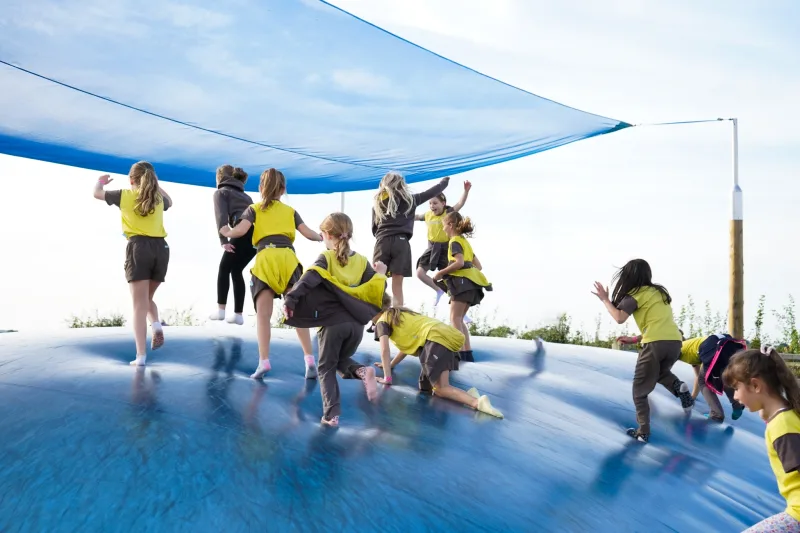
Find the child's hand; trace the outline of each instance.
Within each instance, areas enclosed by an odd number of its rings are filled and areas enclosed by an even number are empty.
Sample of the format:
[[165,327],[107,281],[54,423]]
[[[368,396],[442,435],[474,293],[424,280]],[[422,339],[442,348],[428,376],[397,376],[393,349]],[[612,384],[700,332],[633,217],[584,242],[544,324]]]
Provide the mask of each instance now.
[[618,343],[623,344],[635,344],[639,342],[639,338],[637,337],[620,336],[616,340]]
[[98,180],[103,186],[108,185],[113,179],[107,174],[99,177]]
[[375,271],[379,274],[384,275],[386,275],[387,269],[387,268],[386,264],[381,261],[378,261],[374,263],[373,267]]
[[603,285],[599,282],[594,282],[595,291],[591,292],[596,296],[603,302],[609,301],[608,294],[608,289],[603,287]]
[[235,246],[229,243],[225,243],[227,244],[223,244],[222,246],[225,251],[229,253],[235,253]]
[[391,377],[387,378],[380,377],[375,380],[379,383],[387,385],[392,385],[392,379]]
[[288,307],[289,306],[284,305],[283,308],[283,313],[286,318],[292,318],[293,316],[293,310]]
[[377,368],[381,368],[382,370],[383,366],[381,362],[377,362],[373,363]]
[[472,185],[470,181],[466,180],[464,182],[464,188],[465,192],[469,192],[471,188]]
[[442,275],[441,271],[437,271],[433,276],[432,278],[434,281],[438,281],[442,279],[443,275]]
[[229,227],[223,226],[224,227],[220,228],[219,232],[223,237],[230,238],[231,229]]

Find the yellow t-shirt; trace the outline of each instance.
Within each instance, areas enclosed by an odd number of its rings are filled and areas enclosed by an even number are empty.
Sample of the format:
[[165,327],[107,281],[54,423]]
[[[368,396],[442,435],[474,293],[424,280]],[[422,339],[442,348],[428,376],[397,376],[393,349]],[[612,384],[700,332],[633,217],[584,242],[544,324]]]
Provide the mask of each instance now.
[[[467,239],[462,236],[455,236],[450,239],[448,249],[448,261],[451,263],[455,261],[455,255],[459,252],[454,253],[454,244],[457,251],[460,246],[462,256],[465,263],[473,261],[475,255],[471,246]],[[462,277],[470,280],[481,287],[490,287],[491,284],[483,273],[475,267],[471,266],[462,268],[456,271],[450,272],[449,276]]]
[[154,212],[144,216],[140,215],[135,209],[138,192],[130,189],[121,189],[105,192],[105,201],[110,205],[116,205],[120,208],[123,232],[127,239],[133,236],[166,237],[167,235],[163,225],[163,212],[170,207],[163,199],[155,205]]
[[344,266],[340,265],[334,250],[326,250],[322,253],[327,263],[327,269],[333,277],[341,284],[350,287],[355,287],[359,285],[369,262],[365,256],[355,253],[348,258],[348,263]]
[[[255,212],[255,220],[253,221],[254,229],[252,243],[255,247],[263,238],[274,235],[281,235],[285,236],[293,243],[295,239],[295,234],[298,223],[299,217],[296,217],[295,209],[277,200],[273,200],[265,210],[261,210],[261,203],[251,205],[250,208]],[[249,219],[246,215],[244,218]]]
[[780,493],[788,503],[785,512],[800,522],[800,474],[797,470],[800,465],[800,417],[792,408],[778,413],[768,422],[765,433],[765,437],[769,461],[775,475]]
[[693,366],[697,366],[702,363],[699,356],[699,350],[701,343],[708,337],[697,337],[683,341],[681,351],[680,360],[685,362]]
[[391,329],[390,339],[403,354],[414,355],[428,341],[432,341],[442,345],[449,350],[455,352],[459,351],[464,344],[465,338],[463,334],[455,328],[435,319],[415,313],[402,312],[399,324],[393,327],[389,322],[387,313],[382,314],[375,326],[381,331],[380,323],[388,324]]
[[635,321],[642,334],[642,343],[645,344],[650,342],[666,340],[682,341],[682,336],[677,325],[674,320],[672,309],[670,304],[665,303],[662,293],[653,287],[645,286],[629,294],[637,302],[637,309],[632,313]]
[[312,265],[309,269],[317,272],[322,278],[327,280],[349,295],[374,306],[380,309],[386,285],[386,276],[376,273],[362,284],[360,284],[368,265],[368,259],[360,254],[355,253],[349,257],[348,264],[343,267],[337,261],[335,251],[327,250],[322,254],[325,259],[326,268],[322,268],[319,261]]
[[449,239],[443,228],[443,218],[453,209],[448,206],[446,206],[441,214],[437,216],[431,209],[424,214],[424,220],[427,226],[427,237],[429,242],[448,242]]

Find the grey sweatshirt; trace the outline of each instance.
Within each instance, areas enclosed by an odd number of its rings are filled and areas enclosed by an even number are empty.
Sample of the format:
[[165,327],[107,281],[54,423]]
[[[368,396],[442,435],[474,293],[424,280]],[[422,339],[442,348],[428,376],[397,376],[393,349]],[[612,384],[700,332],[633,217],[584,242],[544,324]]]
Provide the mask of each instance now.
[[[219,185],[213,196],[214,206],[218,232],[224,226],[232,222],[231,217],[238,221],[242,214],[250,205],[254,203],[252,198],[248,194],[244,192],[244,184],[238,180],[230,178],[222,181]],[[229,240],[218,233],[221,244],[226,244]]]
[[400,200],[396,216],[385,220],[378,225],[375,220],[375,208],[372,209],[372,235],[378,239],[396,235],[405,235],[410,239],[413,233],[415,209],[421,204],[443,192],[449,183],[449,176],[441,180],[439,184],[423,192],[412,195],[412,205],[407,215],[405,212],[409,207],[406,201]]

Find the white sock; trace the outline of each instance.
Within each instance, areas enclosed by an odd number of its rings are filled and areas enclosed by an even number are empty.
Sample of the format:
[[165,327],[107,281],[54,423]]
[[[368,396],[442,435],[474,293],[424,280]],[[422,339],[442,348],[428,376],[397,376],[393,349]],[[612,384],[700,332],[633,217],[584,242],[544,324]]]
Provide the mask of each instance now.
[[152,329],[154,333],[162,332],[163,331],[162,326],[160,321],[156,321],[151,324]]
[[223,320],[225,317],[225,310],[223,309],[217,309],[216,311],[210,314],[209,319],[212,320]]
[[145,366],[146,362],[146,355],[137,355],[135,360],[130,362],[131,367],[132,366]]

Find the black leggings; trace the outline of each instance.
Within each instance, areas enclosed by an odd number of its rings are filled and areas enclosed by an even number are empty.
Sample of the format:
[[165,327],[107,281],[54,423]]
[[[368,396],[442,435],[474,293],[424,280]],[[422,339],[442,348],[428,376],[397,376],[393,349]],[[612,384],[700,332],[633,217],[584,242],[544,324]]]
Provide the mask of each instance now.
[[235,248],[234,254],[224,251],[219,266],[217,283],[218,303],[224,306],[227,302],[230,280],[233,280],[234,306],[234,312],[242,314],[246,292],[246,287],[243,275],[243,271],[257,253],[252,244],[252,228],[247,234],[240,238],[229,241]]

